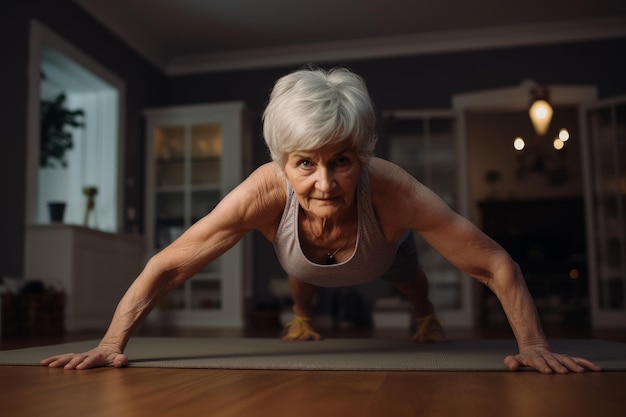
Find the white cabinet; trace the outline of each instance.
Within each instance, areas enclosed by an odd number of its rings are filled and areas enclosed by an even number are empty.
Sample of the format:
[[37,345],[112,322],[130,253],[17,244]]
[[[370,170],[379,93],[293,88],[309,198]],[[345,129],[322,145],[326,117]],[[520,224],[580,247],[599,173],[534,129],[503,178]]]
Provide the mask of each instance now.
[[143,267],[145,248],[144,240],[141,236],[108,233],[79,226],[59,224],[28,226],[26,230],[25,275],[27,279],[36,279],[63,291],[66,295],[65,316],[64,328],[69,331],[106,329],[110,322],[116,306],[126,290]]
[[[251,115],[242,102],[229,102],[153,109],[144,111],[147,120],[146,161],[146,220],[145,231],[149,249],[147,254],[148,258],[169,244],[186,229],[213,209],[224,195],[235,187],[249,174],[251,166]],[[148,318],[148,323],[160,323],[182,327],[243,327],[243,296],[242,291],[246,274],[250,267],[247,238],[210,264],[184,284],[172,291]]]
[[[462,168],[460,146],[456,129],[456,121],[454,112],[445,110],[425,111],[390,111],[385,113],[384,130],[389,147],[389,159],[400,166],[440,196],[453,210],[465,215],[465,204],[462,182]],[[473,324],[473,311],[471,291],[471,280],[454,267],[420,237],[415,235],[420,263],[429,277],[430,289],[430,296],[438,314],[448,326],[469,326]]]

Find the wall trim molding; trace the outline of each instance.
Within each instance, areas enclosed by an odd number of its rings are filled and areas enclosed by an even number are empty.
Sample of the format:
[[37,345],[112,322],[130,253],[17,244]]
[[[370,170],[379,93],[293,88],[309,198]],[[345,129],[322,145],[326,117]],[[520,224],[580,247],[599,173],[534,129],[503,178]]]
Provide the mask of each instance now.
[[161,69],[168,75],[179,75],[197,73],[224,72],[235,70],[255,69],[305,64],[396,57],[513,47],[606,39],[626,37],[626,17],[591,19],[494,28],[463,31],[456,31],[417,35],[376,38],[337,42],[315,43],[284,47],[242,50],[229,52],[174,57]]

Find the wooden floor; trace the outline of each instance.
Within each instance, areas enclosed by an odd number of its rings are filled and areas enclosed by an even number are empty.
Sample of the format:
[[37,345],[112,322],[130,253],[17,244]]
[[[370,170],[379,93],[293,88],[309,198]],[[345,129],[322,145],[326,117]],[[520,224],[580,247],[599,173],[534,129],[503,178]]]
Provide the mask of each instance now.
[[[626,412],[626,372],[610,372],[561,375],[544,375],[534,372],[380,372],[358,371],[257,371],[188,369],[106,368],[78,371],[29,366],[0,366],[0,413],[6,417],[35,416],[108,416],[177,416],[245,416],[258,417],[397,416],[526,416],[539,417],[569,416],[623,416]],[[0,350],[99,338],[99,333],[65,334],[56,338],[0,339]],[[278,336],[279,330],[249,331],[146,331],[138,333],[147,336],[213,336],[217,337]],[[598,331],[554,329],[546,331],[551,338],[568,337],[583,338],[592,337],[626,342],[626,329]],[[327,337],[408,337],[407,332],[344,329],[338,330],[327,329],[323,334]],[[448,330],[449,338],[490,338],[511,337],[505,330]]]

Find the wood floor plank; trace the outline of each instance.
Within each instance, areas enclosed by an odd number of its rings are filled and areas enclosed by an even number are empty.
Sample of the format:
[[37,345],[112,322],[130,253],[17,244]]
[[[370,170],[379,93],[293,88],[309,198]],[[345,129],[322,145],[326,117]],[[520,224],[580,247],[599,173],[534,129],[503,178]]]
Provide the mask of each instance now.
[[[622,417],[626,409],[626,372],[611,372],[562,375],[542,375],[535,372],[434,372],[298,371],[135,368],[120,369],[104,368],[81,371],[69,371],[33,366],[0,366],[0,415],[9,417],[156,417],[210,416],[215,417],[279,417],[286,416],[309,417],[357,416],[362,417],[447,416],[480,417],[491,415],[513,417],[587,417],[591,416]],[[62,339],[0,340],[0,349],[16,348],[90,339],[94,334],[65,335]],[[597,333],[595,337],[626,342],[626,332]],[[203,332],[197,336],[232,337],[239,333]],[[362,333],[340,333],[335,337],[364,337]],[[153,336],[191,336],[184,334],[157,334]],[[478,337],[482,334],[463,334],[457,336]],[[405,337],[403,333],[384,337]]]
[[605,417],[621,417],[626,409],[626,372],[609,372],[546,376],[533,372],[376,372],[224,370],[131,368],[119,369],[106,368],[83,371],[69,371],[31,366],[1,366],[0,371],[0,405],[12,417],[33,416],[66,417],[81,416],[177,417],[194,416],[231,417],[237,416],[274,417],[293,414],[300,417],[339,416],[460,416],[469,417],[491,415],[546,417],[565,415],[572,417],[598,415]]

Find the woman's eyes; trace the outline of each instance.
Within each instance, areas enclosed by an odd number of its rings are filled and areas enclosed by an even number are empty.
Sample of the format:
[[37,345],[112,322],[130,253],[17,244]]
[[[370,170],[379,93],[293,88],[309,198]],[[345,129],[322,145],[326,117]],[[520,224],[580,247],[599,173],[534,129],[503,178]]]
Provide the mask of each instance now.
[[350,161],[348,157],[344,156],[340,156],[334,160],[332,165],[339,167],[342,167],[348,165]]
[[[345,156],[340,156],[329,162],[328,164],[331,169],[340,169],[345,167],[350,164],[350,159]],[[300,166],[304,168],[314,168],[314,163],[309,160],[301,160],[299,163]]]

